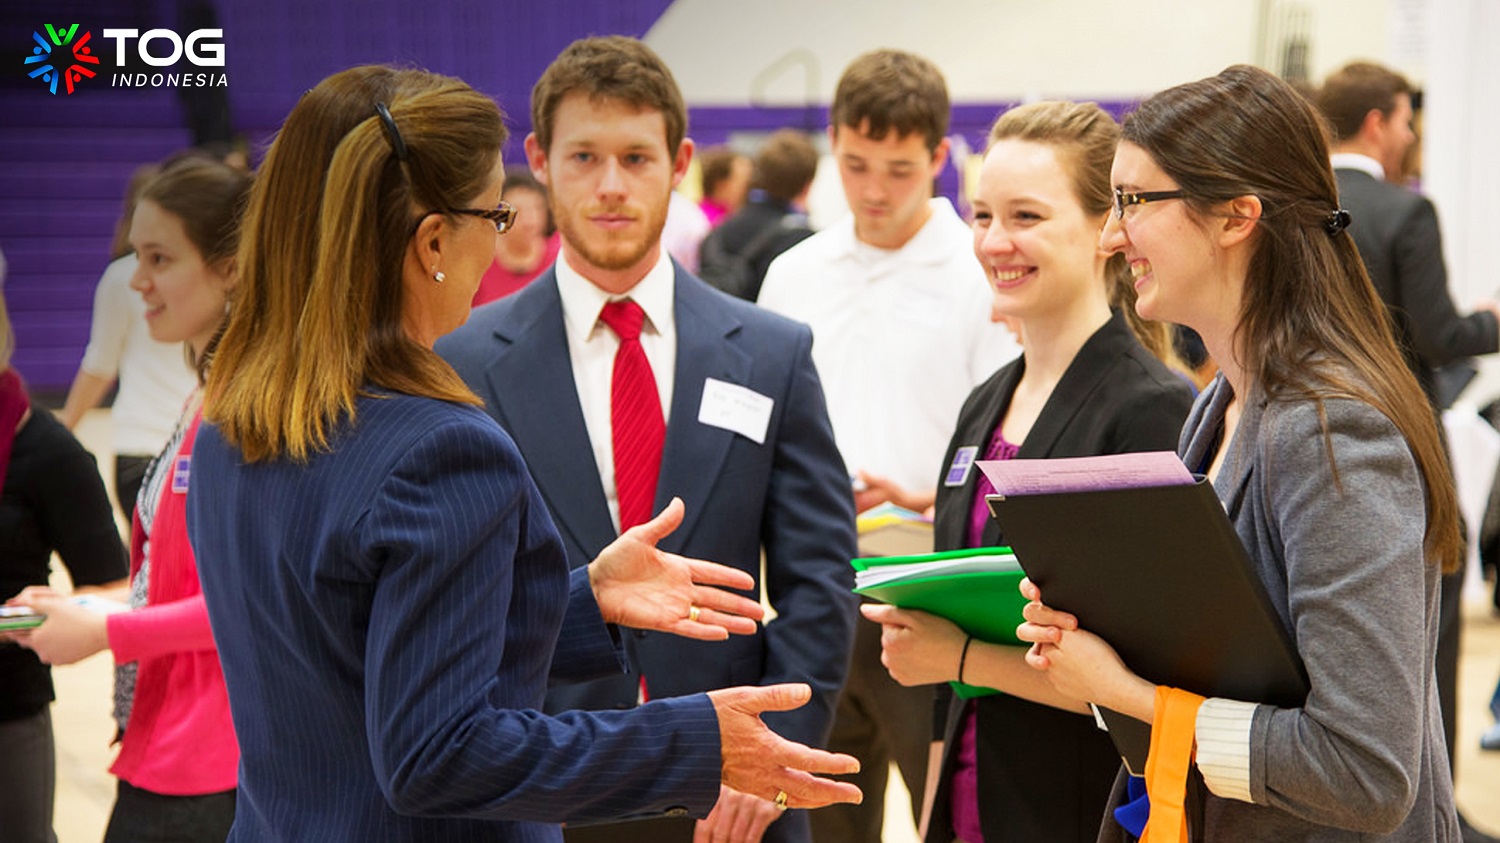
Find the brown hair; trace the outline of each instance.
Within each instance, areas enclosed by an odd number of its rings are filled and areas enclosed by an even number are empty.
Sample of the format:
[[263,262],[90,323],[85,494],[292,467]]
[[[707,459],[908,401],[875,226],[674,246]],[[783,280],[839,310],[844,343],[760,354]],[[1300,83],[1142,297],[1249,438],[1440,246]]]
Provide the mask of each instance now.
[[[1237,197],[1256,195],[1262,204],[1233,346],[1239,362],[1270,399],[1295,398],[1318,402],[1343,397],[1368,403],[1389,418],[1406,440],[1421,473],[1426,491],[1426,548],[1429,559],[1452,571],[1462,560],[1455,488],[1434,413],[1396,346],[1384,306],[1378,298],[1351,237],[1327,226],[1338,201],[1325,125],[1311,105],[1288,84],[1262,69],[1237,64],[1210,78],[1172,88],[1149,97],[1122,124],[1122,139],[1138,146],[1186,193],[1185,204],[1200,219],[1223,214],[1214,208]],[[1332,444],[1325,429],[1325,439],[1332,464]]]
[[1369,62],[1354,62],[1332,73],[1315,94],[1315,103],[1329,123],[1335,141],[1343,141],[1356,136],[1370,110],[1377,110],[1388,117],[1396,107],[1398,94],[1412,95],[1414,89],[1403,76],[1383,66]]
[[[1071,175],[1076,198],[1085,212],[1103,222],[1113,205],[1110,172],[1120,133],[1119,127],[1110,115],[1094,103],[1051,101],[1022,105],[1001,114],[991,128],[987,143],[991,146],[1000,140],[1014,139],[1052,146]],[[1163,363],[1184,374],[1191,373],[1175,350],[1171,324],[1144,320],[1135,310],[1137,294],[1124,256],[1118,253],[1110,256],[1105,269],[1111,309],[1120,310],[1139,341]]]
[[711,198],[717,187],[732,176],[735,160],[745,157],[726,146],[714,146],[703,150],[698,156],[701,170],[702,193],[704,198]]
[[[188,239],[207,265],[216,271],[228,274],[236,272],[233,264],[238,243],[240,218],[253,180],[248,173],[206,156],[190,156],[170,160],[140,191],[138,202],[149,201],[179,220]],[[188,365],[197,372],[200,384],[205,381],[208,367],[215,354],[227,322],[223,320],[205,347],[196,355],[190,345],[184,344]]]
[[[356,398],[369,387],[463,403],[480,402],[443,360],[408,336],[401,323],[405,300],[402,270],[405,253],[422,216],[471,203],[487,186],[506,133],[497,104],[459,80],[417,70],[364,65],[332,75],[306,94],[292,110],[266,156],[250,200],[240,251],[239,299],[209,378],[205,414],[250,462],[285,457],[300,461],[327,447],[331,427],[354,419]],[[387,105],[397,134],[387,131],[375,105]]]
[[531,102],[533,132],[544,153],[550,150],[555,113],[562,101],[573,92],[583,92],[593,101],[609,100],[627,104],[637,109],[658,111],[664,116],[668,152],[675,154],[687,133],[687,114],[682,95],[669,69],[659,56],[640,40],[621,36],[608,36],[582,39],[572,43],[551,63],[533,88]]
[[138,165],[131,173],[122,200],[122,208],[111,239],[110,256],[111,262],[134,252],[129,242],[129,233],[136,205],[142,191],[148,182],[156,176],[160,169],[159,165],[152,163]]
[[237,247],[239,221],[252,181],[247,173],[207,157],[183,158],[162,168],[142,189],[138,201],[150,201],[180,220],[188,238],[207,264],[220,265],[234,257]]
[[878,141],[894,130],[899,138],[919,133],[930,152],[935,152],[947,133],[950,117],[950,103],[945,81],[941,73],[933,63],[912,53],[890,49],[883,49],[866,53],[856,58],[844,72],[837,86],[830,112],[830,122],[835,128],[848,127]]
[[548,190],[532,173],[528,167],[523,165],[512,165],[505,167],[502,188],[502,197],[509,196],[511,191],[515,189],[532,191],[541,197],[543,205],[546,210],[546,224],[544,228],[545,236],[550,237],[556,229],[552,213]]
[[760,148],[754,162],[753,186],[764,191],[773,198],[786,202],[792,201],[808,187],[815,174],[818,162],[817,150],[803,133],[792,129],[781,129],[769,136]]

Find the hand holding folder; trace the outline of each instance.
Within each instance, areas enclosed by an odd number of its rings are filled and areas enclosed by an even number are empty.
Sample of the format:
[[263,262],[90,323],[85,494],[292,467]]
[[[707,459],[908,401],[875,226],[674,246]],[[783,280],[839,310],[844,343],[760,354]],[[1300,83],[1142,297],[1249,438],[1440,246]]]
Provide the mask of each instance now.
[[[1108,642],[1132,671],[1148,681],[1205,695],[1285,706],[1301,705],[1308,690],[1305,670],[1251,562],[1211,484],[1188,474],[1174,453],[1166,452],[1065,460],[1014,460],[980,464],[1000,493],[989,497],[991,510],[1020,563],[1050,606],[1075,615],[1081,627]],[[1143,770],[1150,741],[1150,725],[1117,713],[1099,709],[1118,748],[1133,771]],[[1055,483],[1046,479],[1046,463],[1061,463]],[[1113,463],[1129,464],[1132,470],[1124,475],[1113,471]],[[1006,471],[1021,472],[1024,482],[1012,483]]]
[[[902,608],[921,610],[947,619],[977,639],[993,643],[1019,645],[1014,629],[1022,622],[1021,611],[1027,601],[1019,594],[1019,583],[1024,574],[1009,548],[981,548],[911,556],[865,558],[850,560],[856,571],[855,593]],[[951,682],[956,694],[964,699],[997,693],[992,689]]]

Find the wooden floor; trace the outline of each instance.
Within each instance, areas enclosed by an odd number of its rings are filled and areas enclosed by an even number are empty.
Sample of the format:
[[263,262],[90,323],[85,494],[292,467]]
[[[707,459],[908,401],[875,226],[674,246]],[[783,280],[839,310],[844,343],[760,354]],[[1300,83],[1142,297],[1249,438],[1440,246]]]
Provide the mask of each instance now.
[[[58,783],[55,825],[60,843],[98,843],[114,797],[114,780],[106,770],[114,754],[108,743],[114,733],[110,715],[112,661],[102,653],[79,664],[54,671],[58,699],[53,710],[57,744]],[[1457,791],[1460,808],[1475,826],[1500,835],[1500,752],[1479,751],[1478,738],[1491,725],[1487,705],[1500,673],[1500,619],[1490,612],[1483,594],[1475,587],[1466,593],[1463,647],[1460,666]],[[893,776],[886,804],[890,806],[885,843],[915,843],[914,826],[902,815],[907,798],[898,776]],[[109,424],[107,411],[94,411],[80,426],[80,439],[99,456],[101,470],[112,473],[112,458],[108,457]]]

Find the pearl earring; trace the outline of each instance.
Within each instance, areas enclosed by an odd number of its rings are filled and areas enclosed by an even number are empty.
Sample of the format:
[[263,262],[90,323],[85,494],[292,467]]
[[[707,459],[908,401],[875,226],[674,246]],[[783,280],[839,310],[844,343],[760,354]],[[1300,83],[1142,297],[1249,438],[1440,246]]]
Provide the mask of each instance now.
[[441,283],[445,282],[445,274],[441,271],[436,271],[434,274],[434,278],[436,282]]

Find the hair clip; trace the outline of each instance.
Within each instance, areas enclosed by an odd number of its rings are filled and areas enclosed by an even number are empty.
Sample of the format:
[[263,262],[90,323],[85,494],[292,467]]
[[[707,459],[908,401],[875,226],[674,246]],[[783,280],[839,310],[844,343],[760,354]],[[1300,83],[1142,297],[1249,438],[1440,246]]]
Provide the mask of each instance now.
[[1342,208],[1337,208],[1328,215],[1324,221],[1324,227],[1329,236],[1335,236],[1349,227],[1352,221],[1352,217],[1349,211]]
[[378,102],[375,105],[375,109],[383,124],[389,141],[398,160],[407,161],[407,147],[386,104]]

